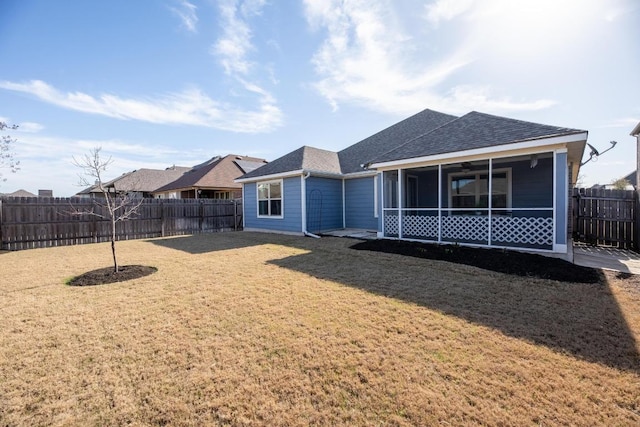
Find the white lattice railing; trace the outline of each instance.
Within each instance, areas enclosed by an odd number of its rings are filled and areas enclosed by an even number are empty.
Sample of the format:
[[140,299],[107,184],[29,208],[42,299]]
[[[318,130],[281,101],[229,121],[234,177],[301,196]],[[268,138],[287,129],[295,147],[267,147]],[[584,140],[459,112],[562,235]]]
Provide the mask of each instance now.
[[[439,217],[435,215],[411,215],[404,211],[402,218],[402,236],[422,238],[428,240],[479,243],[484,242],[488,245],[529,246],[552,247],[553,243],[553,218],[540,216],[517,216],[493,215],[490,222],[488,215],[443,215]],[[384,213],[384,233],[388,236],[400,236],[400,224],[397,210]],[[439,232],[439,218],[441,218],[441,228]]]
[[488,242],[489,236],[489,221],[488,216],[482,215],[452,215],[442,217],[442,238],[446,240],[481,242]]
[[492,219],[492,241],[499,242],[534,245],[553,245],[553,218],[547,217],[517,217],[495,216]]

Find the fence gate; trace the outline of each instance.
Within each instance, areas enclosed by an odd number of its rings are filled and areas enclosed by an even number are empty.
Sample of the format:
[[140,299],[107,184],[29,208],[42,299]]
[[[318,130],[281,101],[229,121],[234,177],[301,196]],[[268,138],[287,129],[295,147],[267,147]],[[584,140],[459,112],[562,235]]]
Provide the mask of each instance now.
[[624,249],[636,249],[636,231],[637,197],[634,190],[611,190],[587,188],[574,188],[573,236],[575,241],[596,245],[612,246]]

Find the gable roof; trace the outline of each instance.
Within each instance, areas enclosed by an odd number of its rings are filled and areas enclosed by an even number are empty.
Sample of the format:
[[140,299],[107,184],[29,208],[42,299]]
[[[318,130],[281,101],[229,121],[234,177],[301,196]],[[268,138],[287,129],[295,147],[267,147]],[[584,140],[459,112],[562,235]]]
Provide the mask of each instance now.
[[338,153],[309,146],[303,146],[263,166],[240,177],[243,179],[263,176],[276,175],[288,172],[299,171],[313,171],[332,174],[340,174],[341,172]]
[[538,139],[584,133],[587,131],[575,129],[546,125],[491,115],[474,111],[454,120],[423,135],[417,137],[394,149],[369,160],[373,163],[378,163],[429,156],[481,148],[491,147]]
[[224,157],[217,156],[201,164],[194,166],[181,176],[173,181],[166,184],[158,188],[153,192],[166,192],[191,188],[241,188],[241,185],[234,182],[234,180],[247,171],[254,170],[267,163],[264,159],[230,154]]
[[586,133],[587,131],[529,122],[477,112],[472,112],[460,117],[426,109],[336,153],[311,147],[304,146],[277,159],[260,168],[240,177],[241,181],[249,179],[292,172],[310,171],[337,174],[350,174],[367,171],[366,166],[373,163],[381,163],[503,145],[554,137]]
[[330,174],[344,174],[360,172],[365,170],[362,166],[365,161],[399,146],[411,139],[423,134],[456,118],[454,116],[426,109],[389,127],[337,153],[308,146],[304,146],[277,159],[260,168],[259,170],[243,175],[240,179],[247,179],[304,170]]
[[19,189],[19,190],[12,192],[13,193],[0,194],[0,196],[11,197],[37,197],[36,195],[30,192],[23,189]]
[[366,170],[361,165],[384,153],[388,152],[404,144],[409,141],[427,133],[458,118],[452,115],[446,114],[431,110],[426,109],[387,128],[339,152],[342,173],[352,173]]
[[635,187],[637,182],[637,171],[633,171],[621,179],[623,179],[627,181],[632,185]]
[[[188,167],[172,166],[163,170],[157,169],[151,169],[143,168],[125,173],[118,177],[107,182],[103,182],[104,187],[112,187],[117,191],[126,191],[151,192],[160,187],[168,183],[173,181],[190,169]],[[77,193],[77,195],[81,195],[101,192],[96,184]]]

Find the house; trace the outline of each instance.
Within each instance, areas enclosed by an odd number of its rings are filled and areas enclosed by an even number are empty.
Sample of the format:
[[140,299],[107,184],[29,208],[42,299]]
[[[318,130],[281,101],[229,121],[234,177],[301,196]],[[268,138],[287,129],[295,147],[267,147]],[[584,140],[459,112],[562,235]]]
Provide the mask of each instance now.
[[491,247],[524,249],[570,256],[570,234],[569,207],[572,187],[576,181],[587,137],[587,131],[534,123],[476,112],[457,117],[427,109],[353,145],[337,153],[305,146],[240,177],[237,181],[243,184],[244,229],[303,234],[316,234],[336,229],[374,230],[379,238],[399,239]]
[[[636,162],[637,166],[636,171],[640,168],[640,121],[634,128],[630,134],[631,136],[636,138]],[[637,189],[640,189],[640,177],[634,172],[634,176],[629,178],[636,178],[629,182]]]
[[[640,181],[638,180],[637,169],[640,165],[640,124],[639,122],[631,132],[630,135],[636,138],[636,158],[637,168],[633,171],[621,178],[623,180],[628,182],[627,190],[632,190],[640,188]],[[616,188],[616,186],[612,184],[608,184],[602,185],[597,184],[591,187],[593,188],[612,189]]]
[[234,180],[244,174],[252,171],[266,164],[266,160],[252,157],[230,154],[224,157],[217,156],[201,164],[195,166],[174,181],[162,186],[153,191],[154,196],[160,198],[200,198],[229,199],[240,198],[242,193],[241,184],[235,182]]
[[0,196],[9,197],[37,197],[36,195],[30,192],[23,189],[19,189],[19,190],[12,192],[13,193],[0,194]]
[[[163,170],[155,169],[141,169],[128,172],[115,179],[103,183],[103,186],[110,191],[131,193],[133,195],[147,198],[152,196],[153,191],[177,179],[190,169],[189,167],[172,166]],[[87,188],[76,194],[76,196],[83,197],[102,197],[102,193],[97,184]]]

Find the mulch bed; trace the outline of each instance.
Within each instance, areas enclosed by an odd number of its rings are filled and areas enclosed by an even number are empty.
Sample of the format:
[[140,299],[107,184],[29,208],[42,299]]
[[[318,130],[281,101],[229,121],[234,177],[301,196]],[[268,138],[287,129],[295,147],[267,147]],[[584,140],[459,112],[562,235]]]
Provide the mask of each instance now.
[[445,261],[473,266],[484,269],[513,275],[579,283],[598,283],[603,281],[602,270],[576,265],[561,259],[539,255],[499,249],[489,249],[452,245],[443,245],[381,239],[364,241],[351,246],[352,249],[374,251],[398,254],[420,258]]
[[87,286],[100,285],[126,281],[143,277],[155,273],[157,268],[148,266],[136,265],[127,265],[123,266],[119,266],[117,274],[112,266],[87,272],[68,281],[67,284],[71,286]]

